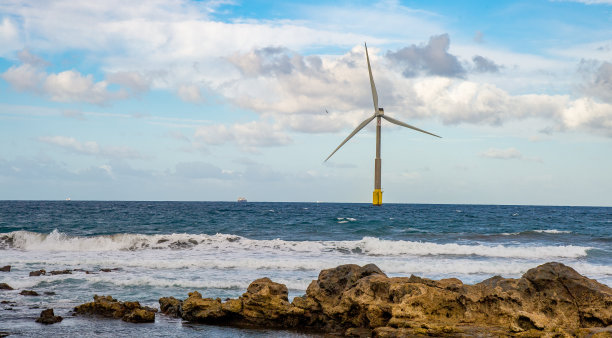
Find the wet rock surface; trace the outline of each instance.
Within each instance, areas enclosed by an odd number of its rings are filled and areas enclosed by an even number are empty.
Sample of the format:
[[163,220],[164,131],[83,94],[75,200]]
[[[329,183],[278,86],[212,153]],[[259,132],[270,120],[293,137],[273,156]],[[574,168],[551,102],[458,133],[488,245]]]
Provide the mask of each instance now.
[[0,267],[0,272],[10,272],[11,268],[11,265],[5,265],[7,266]]
[[29,296],[39,296],[39,293],[35,291],[31,290],[22,290],[20,293],[20,295]]
[[155,318],[155,309],[141,306],[139,302],[132,302],[128,301],[122,302],[118,301],[110,296],[102,296],[94,295],[94,302],[85,303],[74,308],[75,314],[84,315],[95,315],[109,318],[120,319],[127,322],[140,323],[154,322]]
[[53,309],[46,309],[41,312],[40,317],[35,320],[37,322],[43,324],[53,324],[61,321],[64,319],[60,316],[58,316],[54,315],[54,313]]
[[318,278],[310,284],[304,296],[296,297],[290,304],[287,297],[287,288],[266,278],[255,280],[240,298],[225,300],[205,298],[198,292],[192,292],[184,302],[171,297],[159,299],[162,312],[193,322],[210,324],[303,329],[357,337],[408,337],[416,335],[443,336],[502,336],[515,335],[526,336],[599,334],[599,330],[607,334],[612,332],[612,288],[585,277],[561,263],[546,263],[530,270],[519,279],[493,277],[475,285],[466,285],[456,278],[432,280],[415,276],[388,278],[376,265],[344,265],[321,271]]
[[13,290],[13,288],[9,285],[6,283],[0,283],[0,290]]
[[46,270],[42,269],[41,270],[31,271],[29,274],[29,276],[37,276],[46,275]]

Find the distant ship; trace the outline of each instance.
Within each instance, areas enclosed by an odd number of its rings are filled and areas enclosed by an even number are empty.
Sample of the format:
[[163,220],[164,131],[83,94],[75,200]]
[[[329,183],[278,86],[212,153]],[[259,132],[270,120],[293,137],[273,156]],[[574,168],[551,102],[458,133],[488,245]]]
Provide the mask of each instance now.
[[244,197],[238,197],[237,202],[241,203],[246,202],[247,202],[247,199]]
[[71,199],[72,198],[68,197],[64,200],[69,201],[71,201]]

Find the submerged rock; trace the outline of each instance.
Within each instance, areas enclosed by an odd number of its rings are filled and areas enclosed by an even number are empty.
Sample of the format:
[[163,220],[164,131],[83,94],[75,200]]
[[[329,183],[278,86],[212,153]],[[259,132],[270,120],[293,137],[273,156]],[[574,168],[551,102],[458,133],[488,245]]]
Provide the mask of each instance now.
[[13,290],[13,288],[6,283],[0,283],[0,290]]
[[46,274],[46,270],[42,269],[41,270],[33,271],[32,270],[29,274],[29,276],[39,276],[44,275]]
[[35,320],[36,322],[44,324],[53,324],[59,322],[60,322],[64,319],[60,316],[55,316],[54,313],[53,309],[46,309],[41,312],[40,317]]
[[20,295],[31,296],[39,296],[39,295],[36,291],[30,290],[22,290],[20,293]]
[[546,263],[530,270],[518,279],[493,277],[474,285],[466,285],[456,278],[433,280],[414,276],[388,278],[376,265],[345,265],[321,271],[318,278],[309,285],[305,295],[288,302],[286,287],[265,278],[255,280],[241,297],[223,302],[219,299],[203,298],[199,292],[193,292],[182,302],[171,297],[159,299],[163,312],[194,322],[214,324],[305,329],[355,336],[399,337],[416,335],[445,336],[490,334],[497,335],[541,335],[547,333],[574,335],[593,328],[603,328],[612,325],[612,288],[585,277],[561,263]]
[[11,265],[5,265],[7,266],[0,267],[0,272],[10,272],[11,268]]
[[72,270],[67,269],[65,270],[58,270],[50,271],[49,273],[52,275],[69,274],[72,274]]
[[94,295],[94,302],[85,303],[74,308],[75,314],[88,315],[97,315],[110,318],[121,319],[128,322],[139,323],[154,322],[155,318],[155,309],[141,306],[139,302],[120,302],[110,296],[102,296]]

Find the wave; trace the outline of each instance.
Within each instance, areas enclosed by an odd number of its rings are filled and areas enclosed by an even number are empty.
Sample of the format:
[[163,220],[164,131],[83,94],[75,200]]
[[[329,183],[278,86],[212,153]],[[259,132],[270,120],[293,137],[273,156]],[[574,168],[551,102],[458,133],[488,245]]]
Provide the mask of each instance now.
[[500,235],[507,236],[511,236],[529,234],[537,233],[542,234],[570,234],[573,232],[568,230],[547,229],[539,229],[537,230],[531,230],[519,232],[503,233],[498,234]]
[[48,234],[23,231],[17,231],[0,235],[0,249],[13,249],[29,251],[125,251],[148,250],[195,250],[232,253],[238,252],[276,253],[285,252],[320,254],[334,253],[344,255],[388,256],[437,256],[441,255],[458,256],[473,256],[519,258],[573,258],[584,257],[592,247],[570,245],[560,246],[539,246],[534,244],[518,245],[469,245],[450,243],[440,243],[382,239],[373,237],[365,237],[360,240],[348,241],[290,241],[278,239],[266,240],[256,240],[229,234],[166,234],[162,235],[120,234],[85,237],[73,236],[55,230]]

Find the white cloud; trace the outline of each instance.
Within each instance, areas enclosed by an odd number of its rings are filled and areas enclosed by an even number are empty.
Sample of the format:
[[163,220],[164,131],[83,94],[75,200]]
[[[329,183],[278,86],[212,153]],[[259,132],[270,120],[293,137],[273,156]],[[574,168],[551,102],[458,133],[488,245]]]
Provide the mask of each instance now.
[[196,140],[212,145],[219,145],[229,143],[233,143],[242,149],[248,151],[254,151],[258,147],[264,147],[284,145],[291,143],[291,138],[280,130],[278,126],[272,125],[265,122],[256,121],[234,124],[229,126],[223,125],[218,125],[202,126],[197,129],[194,136]]
[[92,75],[83,75],[77,71],[71,70],[49,74],[40,68],[29,63],[25,63],[18,66],[13,66],[0,75],[3,79],[12,85],[16,89],[20,91],[26,91],[50,97],[51,100],[61,102],[86,102],[96,104],[104,104],[112,100],[123,99],[129,97],[128,93],[124,90],[114,91],[108,91],[108,81],[101,81],[95,82]]
[[74,153],[88,155],[97,156],[107,158],[130,159],[139,159],[144,157],[139,152],[129,147],[123,146],[100,146],[96,141],[91,141],[81,142],[72,137],[60,136],[45,136],[37,138],[39,141],[59,147]]
[[483,157],[497,159],[521,159],[523,156],[520,151],[516,150],[518,149],[513,148],[501,149],[491,148],[486,151],[481,153],[482,158]]
[[193,85],[180,85],[177,92],[179,96],[183,101],[195,103],[199,103],[203,102],[203,98],[201,94],[200,90],[197,86]]

